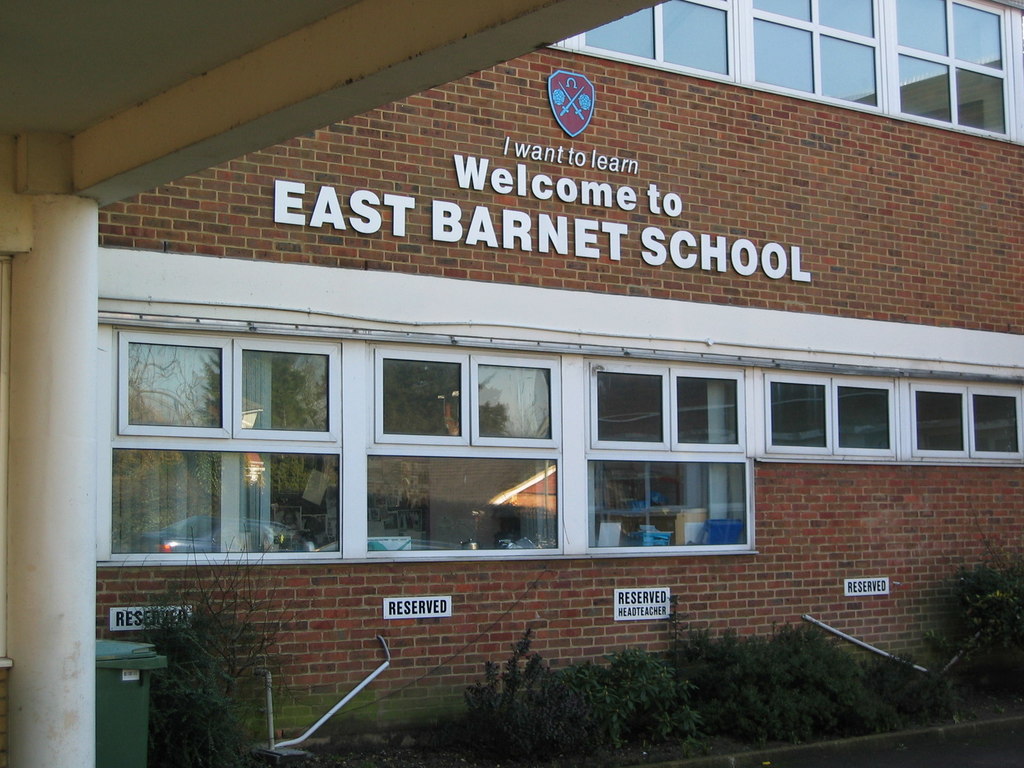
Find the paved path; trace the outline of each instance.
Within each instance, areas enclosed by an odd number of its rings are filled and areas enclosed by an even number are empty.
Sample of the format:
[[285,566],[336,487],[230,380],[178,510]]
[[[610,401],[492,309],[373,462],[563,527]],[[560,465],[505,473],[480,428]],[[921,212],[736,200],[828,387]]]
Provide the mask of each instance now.
[[1024,717],[1012,718],[829,742],[820,744],[781,748],[724,756],[707,757],[662,764],[652,768],[1024,768]]

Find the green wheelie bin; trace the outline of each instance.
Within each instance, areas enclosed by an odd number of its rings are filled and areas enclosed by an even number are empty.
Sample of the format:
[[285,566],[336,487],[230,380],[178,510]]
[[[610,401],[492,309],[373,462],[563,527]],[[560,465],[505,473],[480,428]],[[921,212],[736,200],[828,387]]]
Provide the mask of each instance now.
[[167,667],[167,657],[156,654],[153,644],[110,640],[96,640],[96,768],[146,768],[147,759],[150,677],[153,671]]

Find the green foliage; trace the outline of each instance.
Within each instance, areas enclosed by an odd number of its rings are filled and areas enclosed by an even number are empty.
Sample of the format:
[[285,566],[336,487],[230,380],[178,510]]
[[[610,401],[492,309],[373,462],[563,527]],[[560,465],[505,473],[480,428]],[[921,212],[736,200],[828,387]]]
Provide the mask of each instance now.
[[963,568],[958,575],[956,594],[966,632],[972,639],[969,643],[969,649],[1002,647],[1024,650],[1024,557],[1018,555],[994,555],[989,561],[971,568]]
[[691,739],[698,735],[700,717],[690,706],[689,698],[692,688],[689,682],[678,677],[672,667],[658,656],[636,649],[628,649],[608,656],[608,666],[588,663],[571,667],[561,674],[570,687],[583,695],[591,708],[596,738],[617,748],[630,741],[662,741],[672,738]]
[[148,767],[153,768],[241,768],[253,765],[247,753],[247,739],[238,703],[224,692],[234,684],[216,659],[205,648],[205,620],[195,616],[193,621],[167,621],[150,630],[149,639],[156,643],[158,651],[168,657],[169,667],[151,677]]
[[245,723],[254,713],[254,703],[260,701],[260,681],[253,675],[257,667],[267,666],[271,659],[269,651],[282,625],[282,617],[265,596],[257,568],[247,562],[186,569],[183,583],[163,597],[168,605],[189,606],[191,615],[183,619],[178,612],[168,612],[157,624],[146,629],[146,639],[168,658],[168,668],[151,677],[149,748],[149,768],[241,768],[253,765],[249,750],[249,734]]
[[740,638],[731,633],[713,640],[707,633],[693,633],[677,645],[677,662],[687,668],[696,687],[694,704],[703,717],[707,732],[760,743],[771,740],[799,742],[815,738],[871,733],[900,727],[952,709],[951,689],[936,679],[923,680],[924,675],[903,662],[892,661],[886,666],[866,667],[812,627],[784,627],[769,637]]
[[532,631],[528,629],[513,647],[511,656],[502,668],[491,662],[486,664],[484,681],[470,686],[465,695],[467,710],[464,722],[464,738],[472,748],[487,755],[522,760],[544,760],[563,754],[587,754],[595,747],[591,738],[590,713],[582,696],[565,684],[557,673],[544,663],[539,655],[530,651]]

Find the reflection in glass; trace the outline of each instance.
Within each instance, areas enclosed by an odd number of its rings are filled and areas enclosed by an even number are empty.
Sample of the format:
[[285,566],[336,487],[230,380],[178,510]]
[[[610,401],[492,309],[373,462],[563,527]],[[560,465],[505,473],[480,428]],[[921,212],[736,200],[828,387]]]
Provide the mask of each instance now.
[[746,466],[741,463],[634,461],[593,461],[589,463],[590,487],[590,526],[589,542],[591,547],[709,545],[742,544],[747,542],[745,526],[746,492],[745,488]]
[[898,44],[920,50],[943,55],[947,54],[947,29],[945,0],[897,0]]
[[480,365],[477,372],[478,380],[479,431],[481,436],[519,438],[551,438],[551,411],[550,372],[547,368],[539,368],[487,365]]
[[368,486],[367,509],[368,550],[451,550],[556,548],[558,544],[557,464],[553,460],[535,459],[387,456],[369,456],[368,461]]
[[223,453],[200,451],[114,449],[113,456],[112,509],[113,553],[209,553],[338,550],[338,457],[334,455],[263,453]]
[[1002,61],[1000,19],[998,15],[958,4],[953,5],[954,33],[954,55],[958,60],[998,68],[1002,68]]
[[901,55],[899,59],[900,69],[900,89],[901,111],[906,113],[948,122],[952,119],[949,94],[949,69],[943,65],[907,56]]
[[813,92],[814,86],[812,66],[812,44],[811,33],[777,24],[756,20],[755,25],[755,76],[759,82],[776,85],[807,92]]
[[141,343],[128,344],[127,402],[129,423],[133,425],[189,427],[220,427],[222,423],[221,380],[221,350],[217,348]]
[[872,0],[819,0],[819,20],[822,25],[864,36],[873,37],[874,32]]
[[395,359],[384,359],[383,365],[382,403],[383,409],[383,432],[391,434],[457,436],[462,435],[461,414],[461,365],[457,363]]
[[670,63],[728,75],[727,15],[724,11],[678,0],[663,5],[664,45],[664,59]]
[[771,383],[771,444],[775,446],[806,447],[826,447],[825,410],[826,406],[824,385],[775,381]]
[[268,351],[245,350],[243,354],[243,398],[242,425],[244,429],[307,431],[326,431],[328,427],[328,356]]
[[875,53],[872,47],[849,42],[822,35],[820,42],[821,50],[821,71],[823,95],[863,104],[877,105],[877,96],[875,70]]
[[915,397],[917,449],[922,450],[949,451],[964,451],[963,434],[963,425],[962,396],[957,393],[918,391]]
[[1003,92],[1003,79],[967,70],[957,69],[957,80],[958,124],[1001,133],[1005,131]]
[[837,388],[838,408],[838,445],[843,448],[853,448],[886,450],[890,448],[890,431],[889,398],[888,389],[840,386]]
[[653,8],[646,8],[586,33],[586,45],[647,58],[654,58]]
[[677,393],[677,418],[678,442],[694,444],[736,444],[738,440],[737,413],[737,388],[735,380],[680,377],[676,379]]
[[989,452],[1016,453],[1019,449],[1016,398],[1007,396],[973,395],[974,436],[975,450]]
[[662,377],[657,375],[599,372],[597,382],[597,397],[598,439],[610,441],[661,442],[664,438],[662,400]]
[[754,5],[757,9],[806,21],[810,21],[810,0],[755,0]]

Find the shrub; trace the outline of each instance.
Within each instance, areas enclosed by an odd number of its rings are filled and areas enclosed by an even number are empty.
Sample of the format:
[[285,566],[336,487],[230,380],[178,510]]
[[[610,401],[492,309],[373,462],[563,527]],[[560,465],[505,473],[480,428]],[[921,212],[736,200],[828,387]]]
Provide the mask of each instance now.
[[[952,706],[946,687],[930,679],[926,681],[912,676],[922,674],[903,662],[893,661],[887,666],[867,667],[811,627],[784,627],[769,637],[738,638],[734,633],[714,639],[705,633],[693,633],[677,647],[677,662],[688,667],[696,688],[694,704],[703,716],[707,732],[760,743],[773,739],[798,742],[821,737],[860,734],[892,729]],[[915,696],[929,697],[917,702]]]
[[146,631],[146,639],[168,658],[168,668],[152,676],[150,697],[149,768],[240,768],[253,765],[247,721],[254,716],[261,689],[253,671],[260,666],[273,666],[270,650],[284,621],[267,598],[256,565],[245,561],[231,564],[212,564],[207,568],[192,566],[185,570],[180,584],[172,585],[163,599],[169,605],[189,605],[192,614],[183,619],[177,612],[168,612]]
[[958,575],[956,594],[967,635],[972,638],[968,643],[969,649],[1000,647],[1024,650],[1024,558],[1019,555],[995,555],[987,562],[974,567],[961,569]]
[[675,670],[663,659],[641,650],[630,649],[608,655],[608,666],[587,663],[568,668],[561,674],[569,686],[583,695],[591,709],[595,734],[600,741],[618,747],[629,741],[662,741],[671,738],[694,739],[698,734],[700,717],[690,705],[691,684],[677,675]]
[[470,686],[465,693],[467,711],[464,722],[464,738],[471,748],[490,756],[517,759],[545,760],[564,754],[588,754],[596,747],[591,734],[591,714],[583,696],[572,689],[537,654],[530,651],[532,631],[528,629],[513,647],[511,656],[502,668],[492,662],[486,663],[484,681]]

